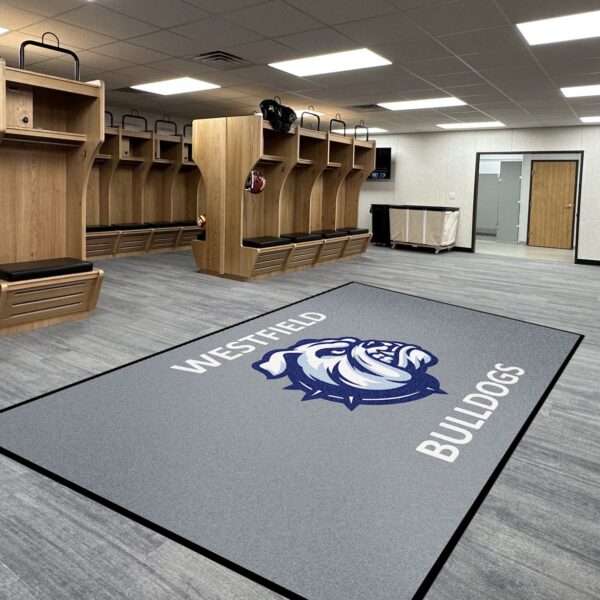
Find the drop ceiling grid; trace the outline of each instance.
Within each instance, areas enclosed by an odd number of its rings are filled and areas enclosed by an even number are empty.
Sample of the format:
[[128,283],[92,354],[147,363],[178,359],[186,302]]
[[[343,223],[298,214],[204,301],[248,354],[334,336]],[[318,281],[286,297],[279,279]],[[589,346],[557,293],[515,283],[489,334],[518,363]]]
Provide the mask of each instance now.
[[[12,30],[0,39],[0,55],[15,64],[18,45],[27,38],[38,39],[45,30],[57,31],[63,44],[80,52],[84,78],[102,78],[107,82],[108,102],[138,102],[181,117],[192,118],[215,112],[214,101],[223,101],[226,111],[248,111],[248,99],[278,94],[298,108],[312,104],[330,113],[341,112],[348,121],[364,118],[365,122],[399,132],[416,127],[423,131],[435,130],[435,124],[444,120],[472,121],[501,118],[510,126],[577,125],[578,115],[598,113],[599,102],[563,98],[558,89],[561,85],[600,83],[600,50],[597,39],[529,48],[514,25],[518,21],[564,15],[565,0],[546,0],[542,3],[519,0],[376,0],[366,3],[361,0],[125,0],[97,0],[93,3],[76,0],[5,0],[0,8],[0,23]],[[266,63],[310,54],[343,50],[365,45],[393,60],[393,66],[299,79],[270,69]],[[129,96],[113,91],[133,84],[185,75],[207,79],[223,86],[222,95],[206,93],[178,98]],[[402,115],[389,111],[360,113],[347,107],[380,101],[423,98],[449,94],[461,97],[470,105],[459,111],[415,111]],[[234,52],[254,64],[226,72],[190,62],[191,56],[216,49]],[[28,65],[61,74],[70,74],[68,61],[38,52],[28,53]],[[598,0],[569,0],[568,13],[598,9]]]

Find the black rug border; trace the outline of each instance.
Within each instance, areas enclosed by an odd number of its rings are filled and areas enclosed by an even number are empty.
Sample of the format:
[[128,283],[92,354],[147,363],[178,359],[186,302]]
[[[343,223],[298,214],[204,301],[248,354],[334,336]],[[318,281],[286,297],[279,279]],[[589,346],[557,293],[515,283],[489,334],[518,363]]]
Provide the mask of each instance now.
[[[302,299],[165,349],[98,374],[83,379],[0,410],[0,415],[4,413],[78,385],[195,342],[298,304],[351,285],[359,285],[441,304],[557,331],[577,336],[575,343],[507,450],[500,460],[419,587],[411,600],[422,600],[425,596],[483,502],[519,444],[585,337],[584,335],[569,331],[468,307],[355,281],[351,281]],[[0,455],[7,457],[107,508],[201,555],[262,586],[291,600],[310,600],[270,580],[139,515],[31,461],[0,446]]]

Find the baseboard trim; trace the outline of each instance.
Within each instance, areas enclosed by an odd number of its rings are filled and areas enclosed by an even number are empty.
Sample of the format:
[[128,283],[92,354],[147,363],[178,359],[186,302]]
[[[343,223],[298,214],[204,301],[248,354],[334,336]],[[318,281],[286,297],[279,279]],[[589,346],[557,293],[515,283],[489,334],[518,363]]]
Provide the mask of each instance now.
[[454,246],[453,249],[455,251],[463,252],[474,253],[474,249],[470,247],[468,247]]
[[589,265],[600,266],[600,260],[579,259],[578,258],[575,260],[575,264]]

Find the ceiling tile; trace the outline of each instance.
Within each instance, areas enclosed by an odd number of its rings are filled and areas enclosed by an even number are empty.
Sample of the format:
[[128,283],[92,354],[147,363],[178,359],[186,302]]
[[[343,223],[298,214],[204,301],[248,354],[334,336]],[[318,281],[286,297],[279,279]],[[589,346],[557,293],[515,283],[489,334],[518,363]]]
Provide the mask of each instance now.
[[454,34],[440,36],[437,38],[439,42],[458,55],[476,53],[485,50],[486,52],[521,47],[525,47],[525,42],[513,25],[499,27],[482,29]]
[[366,2],[363,0],[328,0],[324,3],[323,0],[294,0],[293,4],[296,8],[314,16],[324,23],[331,25],[389,14],[395,12],[396,8],[387,0],[370,0]]
[[271,0],[261,5],[247,8],[227,14],[226,18],[242,26],[257,32],[267,37],[277,37],[308,30],[322,27],[321,23],[315,19],[279,0]]
[[59,16],[58,19],[67,23],[111,36],[120,39],[125,39],[154,31],[155,27],[136,19],[121,15],[96,4],[89,4]]
[[316,89],[322,86],[304,78],[298,77],[281,72],[267,66],[258,65],[241,69],[238,69],[239,74],[248,79],[270,87],[270,95],[277,95],[277,88],[287,91],[295,91]]
[[521,0],[497,0],[502,9],[507,15],[513,23],[518,23],[533,20],[537,20],[589,11],[598,10],[598,0],[529,0],[525,1]]
[[162,28],[168,28],[204,18],[210,15],[208,12],[181,0],[153,0],[150,2],[147,0],[95,0],[97,4],[103,5],[105,7],[156,26]]
[[169,58],[169,56],[151,49],[144,48],[125,42],[116,42],[111,44],[101,46],[94,49],[95,52],[116,58],[124,58],[129,61],[140,64],[145,64],[154,62]]
[[273,62],[292,59],[297,57],[296,51],[274,40],[265,39],[250,43],[228,47],[227,50],[240,57],[253,63],[265,65]]
[[336,26],[337,30],[354,39],[359,43],[367,46],[376,45],[380,45],[392,42],[405,41],[425,37],[425,34],[404,15],[400,13],[381,16],[343,24]]
[[450,86],[455,87],[468,86],[483,83],[483,79],[474,71],[466,71],[468,72],[463,72],[433,75],[426,76],[426,78],[430,83],[443,89]]
[[187,2],[211,13],[216,14],[221,14],[236,10],[263,3],[266,0],[186,0]]
[[79,53],[82,69],[85,69],[89,71],[100,72],[111,71],[134,66],[134,63],[122,59],[104,55],[91,51],[84,50]]
[[0,5],[0,26],[7,29],[13,30],[17,30],[34,23],[43,20],[45,17],[41,15],[14,7],[4,6]]
[[409,71],[418,75],[426,77],[430,75],[435,75],[452,73],[469,72],[469,67],[456,58],[450,57],[451,58],[446,58],[413,62],[406,65],[406,67]]
[[[20,45],[25,41],[33,39],[37,41],[41,41],[40,37],[27,34],[17,31],[12,31],[0,36],[0,44],[5,47],[10,49],[9,54],[16,53],[17,58],[18,57]],[[33,46],[29,46],[26,50],[26,64],[33,64],[42,60],[46,60],[57,56],[56,52]],[[81,51],[79,47],[72,45],[69,48],[76,51]]]
[[487,52],[465,55],[461,56],[461,59],[466,62],[469,66],[475,70],[479,70],[501,68],[508,65],[512,66],[533,65],[537,63],[526,48],[519,47],[510,49]]
[[506,20],[503,14],[498,10],[493,2],[478,0],[458,0],[453,2],[437,5],[433,8],[429,7],[408,10],[406,14],[429,33],[433,35],[439,35],[462,32],[490,27],[505,25]]
[[128,40],[133,44],[169,55],[173,57],[194,56],[202,52],[206,51],[207,46],[201,41],[197,41],[164,30]]
[[600,84],[600,68],[599,71],[595,73],[586,74],[556,75],[552,76],[552,80],[557,87],[568,87],[584,85],[595,85]]
[[[596,58],[600,56],[600,46],[598,42],[598,37],[586,40],[580,40],[555,44],[546,44],[532,47],[531,49],[535,57],[543,64],[551,65],[555,62],[568,60],[572,62],[576,59],[578,61],[590,58]],[[572,66],[576,67],[577,63]]]
[[118,70],[114,72],[130,79],[129,85],[134,85],[144,83],[167,80],[172,78],[172,74],[162,70],[141,65],[134,66]]
[[83,49],[88,49],[113,42],[116,39],[101,34],[59,21],[47,19],[26,27],[21,30],[23,33],[30,34],[39,38],[46,32],[52,32],[59,36],[61,45],[67,48],[77,47]]
[[171,29],[175,33],[196,40],[199,46],[213,50],[220,49],[224,47],[253,42],[263,39],[261,35],[230,22],[220,17],[215,16]]
[[327,27],[303,32],[277,38],[277,42],[285,45],[296,51],[294,57],[297,57],[299,52],[303,56],[329,53],[347,50],[356,48],[356,43],[351,39],[332,28]]
[[509,66],[502,68],[490,70],[481,70],[477,72],[485,79],[495,83],[506,81],[529,79],[540,79],[545,77],[544,71],[538,65],[531,65],[529,66],[519,66],[511,67]]
[[430,38],[423,38],[419,39],[406,41],[397,41],[385,44],[371,46],[371,49],[396,64],[400,64],[404,65],[416,61],[452,57],[450,53],[434,40]]
[[450,94],[459,97],[464,100],[485,94],[496,94],[499,92],[493,86],[482,82],[482,83],[464,86],[446,86],[445,91]]
[[[81,0],[27,0],[27,10],[44,16],[51,17],[67,11],[81,6]],[[3,0],[3,4],[18,7],[23,7],[23,0]]]

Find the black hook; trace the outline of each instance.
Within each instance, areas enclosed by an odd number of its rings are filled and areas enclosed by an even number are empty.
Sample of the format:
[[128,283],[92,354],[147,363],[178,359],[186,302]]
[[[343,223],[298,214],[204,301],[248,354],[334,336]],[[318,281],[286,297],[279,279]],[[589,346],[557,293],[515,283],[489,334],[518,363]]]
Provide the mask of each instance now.
[[122,120],[122,127],[125,128],[125,122],[127,118],[134,119],[142,120],[144,123],[144,127],[143,131],[146,132],[148,131],[148,123],[145,117],[139,115],[139,111],[136,109],[132,109],[130,113],[123,115]]
[[[74,70],[74,78],[76,81],[80,81],[80,60],[77,54],[71,50],[60,47],[60,41],[57,35],[51,32],[45,32],[42,36],[42,41],[40,42],[33,40],[26,40],[20,45],[19,58],[19,69],[25,69],[25,48],[28,46],[34,46],[66,54],[72,57],[75,61]],[[54,36],[57,41],[57,46],[45,43],[45,36],[50,35]]]
[[158,133],[158,127],[159,123],[168,124],[173,126],[174,128],[174,135],[177,136],[178,134],[178,128],[177,123],[173,121],[168,119],[168,115],[163,115],[163,118],[155,121],[154,129],[155,133]]
[[[110,117],[110,122],[109,127],[114,127],[114,116],[112,112],[107,110],[105,110],[105,117],[108,116]],[[105,120],[106,122],[106,119]]]
[[336,118],[331,119],[330,122],[329,131],[331,134],[332,130],[333,123],[338,123],[342,125],[343,127],[343,134],[345,137],[346,133],[346,122],[341,119],[341,115],[338,113],[336,113]]
[[308,109],[309,110],[302,111],[300,122],[300,128],[304,127],[304,115],[314,116],[317,120],[317,131],[320,131],[320,127],[321,121],[320,116],[314,112],[314,106],[310,105],[309,104]]
[[366,141],[369,141],[369,131],[368,127],[366,127],[363,120],[361,120],[359,124],[355,126],[355,131],[354,136],[356,140],[358,134],[357,132],[358,128],[366,130]]

